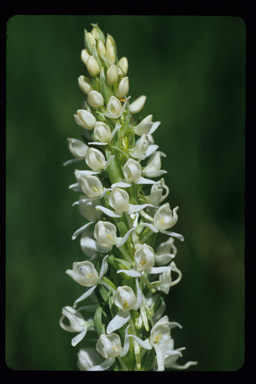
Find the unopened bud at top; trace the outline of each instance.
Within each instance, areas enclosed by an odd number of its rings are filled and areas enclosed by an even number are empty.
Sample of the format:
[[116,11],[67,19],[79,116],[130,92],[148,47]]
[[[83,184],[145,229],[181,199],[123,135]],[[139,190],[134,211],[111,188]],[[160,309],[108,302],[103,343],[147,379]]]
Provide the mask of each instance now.
[[121,69],[124,76],[127,74],[128,70],[128,61],[126,57],[122,57],[118,62],[118,65]]
[[112,85],[118,81],[118,67],[114,64],[112,64],[108,69],[106,75],[106,77],[108,85]]
[[98,91],[92,90],[88,95],[87,102],[88,100],[89,105],[95,108],[98,108],[104,105],[104,100],[102,95]]
[[133,102],[131,103],[129,107],[130,113],[134,114],[140,112],[144,105],[146,100],[146,96],[142,95]]
[[87,35],[87,39],[90,45],[91,44],[93,46],[97,45],[96,44],[96,42],[95,38],[91,32],[88,32]]
[[78,83],[81,90],[86,94],[88,94],[92,89],[93,91],[92,85],[90,83],[90,79],[85,76],[82,75],[78,77]]
[[109,60],[110,64],[114,64],[116,59],[116,48],[114,40],[112,37],[113,36],[108,35],[106,41],[106,58]]
[[118,88],[116,92],[116,96],[119,98],[121,98],[127,95],[129,91],[129,81],[128,77],[123,77],[118,86]]
[[83,61],[84,65],[87,65],[87,62],[90,56],[90,55],[87,50],[88,49],[83,49],[81,52],[81,60]]
[[99,54],[105,56],[106,52],[105,46],[104,45],[102,41],[100,41],[102,40],[98,41],[97,48]]
[[92,23],[93,27],[93,28],[91,32],[95,39],[99,41],[103,41],[101,42],[105,43],[105,38],[104,34],[98,26],[99,25],[93,24]]
[[96,77],[100,72],[100,68],[98,63],[94,57],[93,56],[89,56],[89,57],[86,64],[87,69],[89,73],[92,77]]

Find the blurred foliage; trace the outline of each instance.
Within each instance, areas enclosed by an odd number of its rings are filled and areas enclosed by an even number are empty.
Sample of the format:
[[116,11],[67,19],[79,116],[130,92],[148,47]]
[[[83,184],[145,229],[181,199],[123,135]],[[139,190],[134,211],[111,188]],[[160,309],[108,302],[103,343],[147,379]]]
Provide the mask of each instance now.
[[91,23],[98,23],[104,33],[111,33],[117,44],[119,57],[127,56],[129,63],[130,96],[134,99],[142,94],[148,95],[142,116],[153,113],[154,120],[160,120],[161,124],[154,137],[161,150],[169,156],[163,160],[163,169],[167,169],[166,182],[170,189],[168,200],[172,207],[179,205],[179,221],[174,229],[185,236],[185,243],[176,242],[178,249],[176,263],[183,273],[182,282],[170,290],[167,302],[167,312],[171,320],[181,322],[183,330],[173,330],[176,347],[186,346],[183,360],[198,360],[199,365],[189,370],[237,370],[244,364],[244,184],[245,108],[245,43],[246,25],[241,18],[224,16],[126,16],[120,15],[48,16],[15,15],[9,19],[7,25],[6,183],[6,364],[14,370],[77,370],[77,348],[70,345],[72,335],[65,332],[58,326],[62,306],[70,305],[81,292],[80,287],[73,283],[64,271],[83,258],[78,241],[71,241],[71,235],[83,222],[76,209],[70,206],[78,194],[67,189],[74,181],[73,166],[65,168],[61,164],[71,157],[67,145],[67,137],[80,137],[72,114],[83,105],[84,98],[77,84],[77,77],[87,73],[79,57],[84,45],[83,29],[91,30]]

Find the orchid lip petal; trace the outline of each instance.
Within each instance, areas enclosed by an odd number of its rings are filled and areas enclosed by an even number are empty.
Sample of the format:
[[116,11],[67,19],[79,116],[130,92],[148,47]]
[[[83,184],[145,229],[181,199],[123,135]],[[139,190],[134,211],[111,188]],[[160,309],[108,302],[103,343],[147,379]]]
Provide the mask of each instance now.
[[125,332],[124,345],[122,351],[120,355],[120,357],[123,357],[128,353],[129,349],[129,343],[128,330],[130,326],[131,325],[128,325]]
[[180,234],[174,232],[168,231],[163,230],[163,231],[160,232],[169,236],[171,236],[177,238],[181,241],[184,241],[184,236]]
[[63,163],[63,166],[68,166],[68,165],[84,160],[81,158],[77,159],[72,159],[68,160]]
[[72,190],[77,192],[80,191],[81,191],[81,187],[79,183],[77,182],[78,183],[71,184],[68,188]]
[[168,270],[171,270],[171,267],[167,266],[162,266],[164,267],[151,267],[147,272],[147,273],[152,274],[156,274],[164,272]]
[[132,335],[128,335],[128,337],[132,337],[133,338],[137,341],[139,345],[145,349],[150,350],[152,349],[152,347],[149,341],[149,339],[143,340],[136,336],[131,334]]
[[112,140],[116,133],[122,126],[121,124],[117,123],[113,131],[112,130],[111,139]]
[[125,188],[131,187],[131,184],[124,182],[119,182],[112,184],[112,188],[111,186],[112,189],[116,187]]
[[138,212],[149,206],[152,207],[154,207],[154,205],[147,203],[148,204],[137,205],[129,204],[129,208],[128,213],[131,214]]
[[117,248],[121,247],[127,240],[131,232],[136,230],[136,228],[131,228],[125,235],[124,237],[118,238],[118,243],[116,245]]
[[140,277],[142,274],[139,272],[135,270],[131,269],[129,270],[118,270],[117,273],[124,273],[128,276],[133,277]]
[[72,240],[76,239],[79,234],[83,233],[86,228],[92,224],[96,222],[95,221],[91,221],[93,222],[90,222],[84,225],[77,230],[76,230],[72,236]]
[[117,313],[117,314],[109,323],[106,330],[107,334],[109,334],[120,328],[129,321],[129,320],[131,316],[129,312],[125,312],[121,310]]
[[119,214],[118,214],[111,210],[105,207],[98,205],[94,208],[97,210],[100,210],[101,211],[107,215],[111,217],[118,218],[123,217]]
[[87,332],[87,327],[85,326],[82,332],[81,332],[73,338],[72,337],[71,343],[74,348],[85,336]]
[[109,165],[110,162],[114,159],[115,155],[113,155],[109,157],[104,168],[105,171]]
[[154,133],[161,123],[160,121],[157,121],[153,123],[151,128],[148,134],[152,134],[151,135]]
[[111,367],[114,363],[115,362],[115,358],[111,358],[104,360],[101,364],[93,366],[92,367],[87,370],[89,371],[103,371]]
[[107,257],[108,259],[109,255],[106,255],[103,259],[101,266],[101,268],[99,274],[99,278],[100,280],[107,271],[108,269]]
[[141,177],[134,183],[137,184],[157,184],[157,182],[153,180],[148,179],[143,177]]
[[136,282],[137,296],[137,300],[136,304],[133,308],[134,310],[138,310],[142,303],[143,297],[142,291],[139,285],[138,278],[136,278]]
[[152,224],[148,223],[141,223],[142,226],[145,226],[151,229],[154,233],[158,233],[159,232],[157,228]]
[[89,142],[88,145],[98,145],[103,146],[108,145],[108,143],[102,142]]
[[145,154],[145,158],[146,158],[152,155],[159,147],[158,145],[154,144],[151,145],[150,144]]
[[83,294],[77,299],[75,301],[73,306],[75,307],[73,308],[76,308],[78,303],[84,300],[91,295],[96,288],[96,286],[97,285],[93,286],[90,288]]

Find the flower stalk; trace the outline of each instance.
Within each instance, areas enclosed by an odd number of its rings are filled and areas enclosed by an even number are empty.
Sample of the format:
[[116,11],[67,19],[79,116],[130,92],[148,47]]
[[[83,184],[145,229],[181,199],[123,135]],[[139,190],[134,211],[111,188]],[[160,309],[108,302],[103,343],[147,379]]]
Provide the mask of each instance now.
[[[62,309],[60,325],[65,331],[78,333],[71,341],[72,347],[80,344],[78,354],[78,368],[84,371],[100,371],[104,370],[123,371],[163,371],[168,368],[177,369],[185,369],[197,363],[192,360],[181,366],[176,362],[184,348],[175,349],[171,329],[181,325],[170,321],[164,313],[166,305],[165,298],[174,285],[180,281],[182,274],[172,259],[176,258],[177,249],[174,243],[176,239],[183,241],[183,235],[170,231],[178,219],[178,207],[171,208],[170,203],[164,202],[170,193],[162,176],[167,172],[162,169],[162,158],[166,156],[154,142],[153,134],[160,125],[159,121],[154,122],[151,114],[140,120],[135,116],[143,109],[147,97],[143,95],[132,101],[129,92],[128,61],[126,57],[118,59],[117,48],[113,37],[109,33],[106,37],[97,24],[93,24],[92,32],[85,31],[85,48],[82,49],[81,58],[87,73],[78,77],[78,84],[85,97],[85,103],[74,115],[74,120],[81,132],[81,138],[68,138],[68,147],[73,159],[67,161],[63,165],[76,164],[82,165],[74,171],[76,182],[68,188],[80,194],[78,200],[73,203],[85,221],[73,234],[72,239],[80,238],[80,244],[83,255],[78,262],[73,260],[72,269],[67,269],[66,274],[81,287],[81,295],[74,301],[73,306],[68,305]],[[164,234],[168,239],[154,249],[154,244],[159,233]],[[83,307],[78,307],[82,302],[86,302]]]

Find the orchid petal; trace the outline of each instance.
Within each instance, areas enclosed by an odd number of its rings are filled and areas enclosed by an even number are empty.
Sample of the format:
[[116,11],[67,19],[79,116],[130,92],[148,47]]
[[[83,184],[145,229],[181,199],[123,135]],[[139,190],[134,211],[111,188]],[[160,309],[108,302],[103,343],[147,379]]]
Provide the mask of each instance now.
[[74,191],[79,192],[77,191],[82,191],[80,184],[78,182],[76,183],[75,183],[69,186],[68,188]]
[[184,236],[180,234],[174,232],[168,231],[163,230],[163,231],[160,232],[169,236],[171,236],[177,238],[181,241],[184,241]]
[[134,335],[128,335],[128,337],[131,337],[135,339],[139,345],[145,349],[150,350],[152,349],[152,347],[149,341],[149,339],[143,340],[138,337]]
[[118,123],[116,123],[116,125],[113,131],[112,130],[111,139],[112,140],[117,131],[122,127],[122,125]]
[[147,273],[152,274],[156,274],[164,272],[171,269],[171,267],[169,266],[165,266],[161,267],[151,267],[147,272]]
[[87,370],[89,371],[102,371],[106,370],[111,367],[114,363],[115,362],[115,358],[110,358],[105,360],[101,363],[101,364],[93,366],[92,367]]
[[104,146],[109,144],[105,142],[104,142],[89,142],[88,145],[97,145]]
[[139,225],[145,226],[151,229],[151,231],[155,232],[153,233],[158,233],[159,232],[157,228],[152,224],[148,223],[142,223]]
[[154,205],[147,203],[148,204],[137,205],[129,204],[129,208],[128,213],[131,214],[138,212],[143,209],[149,206],[152,207],[154,207]]
[[124,182],[119,182],[112,184],[111,189],[112,187],[112,189],[116,187],[125,188],[131,187],[131,184]]
[[141,275],[141,273],[137,271],[132,269],[128,270],[124,270],[126,269],[122,270],[118,270],[117,273],[121,273],[121,272],[126,274],[127,276],[134,277],[140,277]]
[[106,170],[109,164],[114,158],[116,156],[113,155],[109,157],[104,168],[104,170]]
[[68,160],[62,164],[64,165],[62,166],[68,166],[68,165],[84,160],[80,158],[81,159],[72,159]]
[[109,334],[120,328],[129,321],[129,320],[131,316],[129,312],[125,312],[121,310],[117,313],[117,314],[109,323],[107,327],[106,333]]
[[71,343],[74,348],[85,336],[87,332],[87,327],[85,326],[82,332],[81,332],[76,336],[73,338],[72,337]]
[[138,279],[137,277],[136,282],[137,296],[137,300],[136,305],[132,308],[135,310],[137,310],[141,305],[143,298],[142,290],[141,289],[139,285]]
[[151,146],[150,144],[145,154],[145,158],[146,158],[153,154],[159,147],[158,145],[152,144]]
[[[148,179],[143,177],[141,177],[134,183],[139,185],[142,184],[157,184],[157,182],[153,180]],[[166,172],[165,170],[164,172]]]
[[109,255],[106,255],[103,259],[100,270],[99,274],[99,278],[100,280],[107,271],[108,269],[107,257],[108,259]]
[[130,326],[131,325],[128,325],[125,332],[124,345],[122,351],[120,355],[120,357],[124,357],[128,352],[129,348],[129,343],[128,330]]
[[157,122],[154,122],[148,134],[152,134],[151,135],[154,133],[161,123],[160,121],[155,121]]
[[119,236],[118,241],[118,243],[116,245],[117,248],[121,247],[127,240],[131,232],[136,230],[136,228],[131,228],[125,235],[125,236],[120,238]]
[[95,208],[98,210],[102,211],[102,212],[111,217],[118,218],[122,217],[122,215],[118,214],[111,210],[105,207],[98,205]]
[[90,222],[84,225],[77,230],[76,230],[72,236],[72,240],[76,239],[78,235],[79,235],[84,232],[87,227],[94,223],[95,223],[95,221],[91,221],[93,222]]
[[73,306],[74,306],[75,309],[77,305],[77,304],[82,301],[84,300],[91,295],[96,288],[96,284],[95,286],[93,286],[90,288],[83,294],[77,299],[75,301]]

